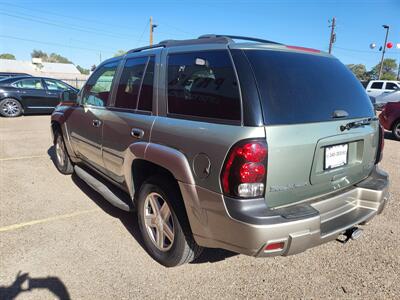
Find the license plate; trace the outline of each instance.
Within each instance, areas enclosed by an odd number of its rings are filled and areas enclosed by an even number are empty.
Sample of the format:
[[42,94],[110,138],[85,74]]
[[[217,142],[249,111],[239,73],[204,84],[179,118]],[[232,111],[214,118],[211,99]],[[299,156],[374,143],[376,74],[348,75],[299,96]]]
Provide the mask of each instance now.
[[346,165],[347,164],[348,156],[348,144],[340,144],[342,145],[337,145],[325,147],[325,158],[324,169],[326,170],[335,168]]

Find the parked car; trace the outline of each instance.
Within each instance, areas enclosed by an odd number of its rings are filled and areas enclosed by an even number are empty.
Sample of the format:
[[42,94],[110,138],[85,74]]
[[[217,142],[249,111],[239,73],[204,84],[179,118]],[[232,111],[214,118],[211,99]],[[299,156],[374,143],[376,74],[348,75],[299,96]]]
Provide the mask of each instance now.
[[378,168],[383,148],[383,133],[364,88],[341,62],[329,54],[313,49],[285,45],[260,39],[230,36],[208,35],[197,39],[180,41],[169,40],[153,46],[131,50],[126,55],[106,60],[94,72],[77,96],[64,91],[63,100],[52,114],[51,123],[56,153],[55,165],[62,174],[70,174],[74,172],[115,206],[127,211],[136,209],[140,229],[146,249],[153,258],[165,266],[174,266],[191,261],[199,255],[203,247],[220,248],[258,257],[295,254],[345,235],[346,239],[356,239],[362,231],[357,226],[366,222],[382,211],[388,196],[388,175]]
[[368,83],[366,89],[368,96],[376,97],[381,95],[384,94],[390,93],[396,90],[400,90],[400,81],[377,80],[376,80],[373,80]]
[[384,129],[385,129],[392,132],[394,136],[397,140],[400,140],[400,102],[390,102],[385,105],[384,106],[381,113],[379,117],[380,122]]
[[16,117],[22,114],[39,113],[51,113],[58,104],[60,100],[60,95],[62,92],[68,90],[77,94],[78,90],[67,84],[59,80],[48,78],[25,76],[18,76],[0,80],[0,115],[4,117]]
[[21,73],[7,72],[0,72],[0,80],[3,80],[1,79],[7,78],[19,76],[32,76],[30,75],[25,73]]
[[378,96],[374,98],[375,102],[374,105],[377,110],[381,110],[387,102],[400,102],[400,89],[398,90],[396,90],[389,93],[385,93]]

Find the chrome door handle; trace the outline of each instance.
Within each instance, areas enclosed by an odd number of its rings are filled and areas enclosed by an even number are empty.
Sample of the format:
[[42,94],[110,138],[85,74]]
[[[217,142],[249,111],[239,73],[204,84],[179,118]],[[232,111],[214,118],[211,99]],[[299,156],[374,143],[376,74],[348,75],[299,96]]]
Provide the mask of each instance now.
[[96,127],[97,128],[101,126],[102,122],[100,120],[96,120],[96,119],[92,121],[93,128],[94,127]]
[[143,138],[144,134],[144,131],[142,129],[134,128],[131,131],[131,136],[135,138],[139,139]]

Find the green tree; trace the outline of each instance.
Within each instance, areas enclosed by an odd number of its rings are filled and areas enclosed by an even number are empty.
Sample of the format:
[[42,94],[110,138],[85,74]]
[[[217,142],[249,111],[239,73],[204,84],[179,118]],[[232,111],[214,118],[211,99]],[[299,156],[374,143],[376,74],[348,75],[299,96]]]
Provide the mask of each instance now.
[[38,50],[34,49],[31,54],[31,57],[34,58],[40,58],[44,61],[47,60],[48,56],[44,51],[40,50]]
[[[381,79],[384,80],[396,80],[396,78],[397,64],[395,59],[387,58],[388,59],[384,59]],[[380,63],[377,64],[377,65],[373,67],[369,73],[370,73],[371,79],[378,79],[379,77]]]
[[4,54],[0,54],[0,59],[16,60],[16,58],[13,54],[7,53],[2,53]]
[[349,64],[347,66],[360,81],[366,81],[370,80],[370,75],[367,71],[366,66],[362,64]]
[[122,56],[126,54],[127,52],[123,50],[118,50],[114,55],[114,57]]
[[34,58],[41,58],[43,62],[60,63],[65,63],[67,64],[72,63],[69,59],[56,53],[52,53],[49,55],[45,52],[41,50],[33,50],[31,54],[31,57]]
[[82,67],[79,65],[76,66],[76,67],[80,72],[81,74],[88,75],[90,74],[90,70],[88,69],[86,69]]

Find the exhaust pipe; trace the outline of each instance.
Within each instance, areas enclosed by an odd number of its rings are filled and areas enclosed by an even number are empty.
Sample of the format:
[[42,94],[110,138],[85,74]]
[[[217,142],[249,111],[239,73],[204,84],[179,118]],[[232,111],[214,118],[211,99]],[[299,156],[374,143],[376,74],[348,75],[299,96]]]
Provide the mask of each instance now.
[[362,233],[363,233],[362,229],[361,229],[357,227],[352,227],[344,232],[343,235],[346,238],[343,240],[339,238],[336,240],[344,244],[348,242],[351,238],[351,240],[355,240],[361,237]]

